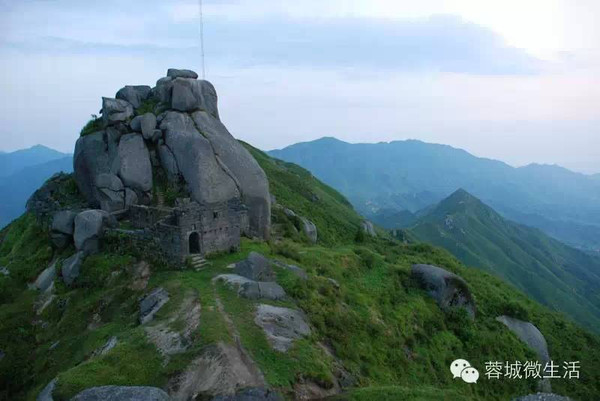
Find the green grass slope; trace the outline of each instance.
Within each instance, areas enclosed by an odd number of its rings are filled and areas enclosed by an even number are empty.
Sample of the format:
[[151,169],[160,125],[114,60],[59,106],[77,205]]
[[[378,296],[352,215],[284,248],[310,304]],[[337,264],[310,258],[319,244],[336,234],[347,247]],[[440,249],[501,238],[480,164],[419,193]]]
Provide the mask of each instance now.
[[[39,315],[34,312],[37,293],[26,286],[55,257],[69,256],[71,249],[58,256],[50,246],[47,232],[31,215],[24,215],[0,232],[0,264],[9,268],[10,276],[0,275],[0,347],[6,355],[0,362],[0,399],[32,400],[51,379],[59,377],[54,400],[65,401],[86,387],[115,384],[167,386],[169,379],[185,369],[190,362],[218,343],[235,344],[236,336],[263,373],[268,383],[291,401],[301,383],[318,383],[321,388],[332,388],[339,363],[354,377],[354,385],[332,399],[353,401],[372,400],[506,400],[535,391],[535,380],[488,380],[483,376],[475,386],[453,379],[448,367],[455,358],[466,358],[483,372],[485,361],[523,361],[535,359],[534,354],[494,318],[500,314],[512,314],[531,321],[545,334],[554,361],[581,360],[581,379],[553,381],[554,392],[582,401],[600,398],[600,340],[562,316],[530,300],[524,294],[482,270],[467,268],[446,251],[423,244],[404,244],[387,237],[371,238],[357,235],[361,219],[343,197],[297,166],[275,160],[248,146],[265,171],[279,206],[274,207],[274,221],[281,229],[278,240],[269,243],[244,239],[240,252],[211,256],[209,266],[199,271],[169,268],[113,235],[105,239],[102,253],[87,258],[75,286],[67,287],[57,281],[54,302]],[[211,280],[215,275],[231,271],[226,266],[245,257],[251,251],[259,251],[268,257],[300,266],[309,274],[306,282],[283,268],[275,268],[276,278],[290,296],[284,301],[262,303],[303,309],[313,330],[310,336],[296,342],[286,355],[273,350],[252,317],[257,301],[239,298],[235,292]],[[138,324],[138,300],[144,293],[159,286],[166,288],[172,297],[155,318],[155,322],[167,324],[176,331],[182,324],[171,319],[190,297],[202,305],[198,329],[192,333],[190,347],[166,362]],[[412,263],[437,263],[465,278],[479,307],[475,322],[460,313],[443,313],[432,299],[409,278]],[[319,230],[319,243],[311,244],[288,227],[292,224],[279,210],[284,206],[314,221]],[[147,290],[136,290],[132,286],[132,267],[141,261],[149,262],[151,275]],[[118,337],[118,345],[104,356],[93,355],[112,335]]]
[[600,327],[600,259],[565,245],[547,236],[539,230],[520,225],[504,219],[499,214],[464,190],[459,190],[440,203],[426,215],[420,218],[409,230],[422,240],[445,248],[461,260],[465,264],[482,268],[505,279],[538,301],[566,314],[583,325],[598,332]]

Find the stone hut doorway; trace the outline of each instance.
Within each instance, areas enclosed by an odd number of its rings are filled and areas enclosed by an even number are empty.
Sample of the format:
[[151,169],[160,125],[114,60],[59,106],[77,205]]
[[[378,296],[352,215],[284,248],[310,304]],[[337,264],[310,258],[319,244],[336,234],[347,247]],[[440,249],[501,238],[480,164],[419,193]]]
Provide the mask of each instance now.
[[198,233],[196,232],[192,232],[189,237],[189,253],[192,254],[198,254],[201,252],[200,247],[200,237]]

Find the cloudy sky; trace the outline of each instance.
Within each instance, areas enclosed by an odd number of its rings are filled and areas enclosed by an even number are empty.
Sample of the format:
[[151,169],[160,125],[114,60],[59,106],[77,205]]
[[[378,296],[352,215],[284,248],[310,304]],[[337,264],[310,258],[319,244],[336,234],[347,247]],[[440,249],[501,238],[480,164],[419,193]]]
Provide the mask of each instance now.
[[[533,162],[559,164],[584,173],[600,173],[600,3],[596,0],[425,0],[413,1],[381,0],[204,0],[206,76],[218,88],[221,118],[235,136],[265,150],[331,135],[350,142],[372,142],[415,139],[461,147],[476,155],[499,159],[518,166]],[[101,96],[112,96],[125,84],[153,84],[169,67],[190,68],[200,72],[199,1],[118,0],[0,0],[0,150],[9,151],[39,143],[71,152],[81,127],[100,108]]]

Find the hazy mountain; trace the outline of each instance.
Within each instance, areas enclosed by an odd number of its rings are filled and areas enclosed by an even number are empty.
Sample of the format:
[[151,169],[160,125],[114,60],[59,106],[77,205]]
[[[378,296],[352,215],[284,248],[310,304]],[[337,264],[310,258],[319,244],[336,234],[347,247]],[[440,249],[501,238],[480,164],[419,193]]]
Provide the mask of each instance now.
[[22,214],[25,210],[25,203],[34,191],[42,185],[46,180],[59,171],[71,172],[73,168],[72,156],[63,154],[62,158],[46,161],[39,164],[30,165],[19,170],[9,175],[0,177],[0,194],[2,194],[2,200],[0,203],[0,228],[4,227],[8,223]]
[[510,219],[535,226],[558,239],[574,246],[589,249],[600,249],[600,180],[556,166],[533,164],[525,167],[515,168],[499,161],[476,157],[463,150],[444,145],[430,144],[414,140],[369,144],[351,144],[332,138],[323,138],[315,141],[295,144],[284,149],[269,152],[274,156],[300,165],[310,170],[317,177],[345,194],[360,212],[373,219],[382,209],[407,210],[413,213],[441,200],[459,188],[464,188]]
[[0,177],[6,177],[18,172],[27,167],[42,164],[54,160],[60,159],[69,156],[69,155],[41,145],[36,145],[32,147],[8,153],[0,152]]
[[447,249],[467,265],[479,267],[502,277],[537,300],[568,315],[591,328],[600,326],[600,258],[594,257],[564,244],[547,236],[540,230],[524,226],[505,219],[478,199],[463,190],[458,190],[420,218],[409,230],[422,240]]

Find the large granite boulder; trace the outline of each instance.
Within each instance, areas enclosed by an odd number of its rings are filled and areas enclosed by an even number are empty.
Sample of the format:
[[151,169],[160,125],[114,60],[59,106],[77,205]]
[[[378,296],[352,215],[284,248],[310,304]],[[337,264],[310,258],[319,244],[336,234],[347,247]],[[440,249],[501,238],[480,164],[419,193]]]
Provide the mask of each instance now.
[[139,108],[144,101],[148,98],[151,92],[151,87],[144,85],[134,85],[136,86],[127,85],[119,90],[116,94],[116,99],[124,100],[131,104],[135,109]]
[[172,112],[167,112],[161,123],[161,129],[165,134],[165,143],[174,156],[179,172],[183,177],[194,200],[202,204],[224,202],[241,196],[233,179],[217,160],[210,142],[197,131],[191,118],[186,113]]
[[39,275],[34,283],[35,288],[43,292],[49,289],[52,285],[57,275],[56,268],[56,261],[55,261],[49,266]]
[[108,213],[102,210],[87,210],[78,214],[75,218],[74,240],[76,249],[87,253],[94,253],[99,251],[99,241],[102,236],[104,227],[109,224],[110,216]]
[[249,388],[240,391],[233,395],[224,395],[218,396],[212,399],[212,401],[282,401],[285,399],[280,395],[272,390],[261,388]]
[[222,281],[230,287],[237,289],[237,294],[244,298],[253,299],[283,300],[286,296],[286,292],[280,285],[275,282],[269,282],[255,281],[236,274],[222,274],[215,277],[214,281]]
[[170,401],[169,395],[159,388],[140,386],[103,386],[99,387],[89,388],[81,392],[72,398],[71,401]]
[[124,200],[125,188],[120,178],[116,174],[102,173],[96,176],[95,188],[97,199],[99,202],[100,208],[105,211],[116,211],[124,208]]
[[106,200],[109,204],[114,201],[114,197],[107,195],[100,191],[97,185],[105,185],[107,181],[97,182],[99,175],[106,174],[115,176],[119,171],[121,164],[118,154],[118,148],[117,135],[109,135],[107,130],[83,136],[79,138],[76,143],[73,161],[74,165],[74,176],[79,189],[86,199],[91,207],[100,207],[103,200]]
[[262,328],[266,335],[269,342],[275,350],[282,352],[286,352],[292,347],[294,340],[310,335],[311,331],[305,320],[304,314],[300,311],[287,308],[278,307],[262,304],[257,307],[255,319],[255,323]]
[[124,122],[128,120],[133,117],[134,113],[134,109],[131,103],[127,101],[121,99],[117,99],[102,97],[102,111],[103,119],[105,126],[113,125],[119,122]]
[[131,120],[130,126],[133,131],[142,133],[144,139],[149,140],[153,137],[157,122],[156,116],[152,113],[149,112],[142,115],[137,116]]
[[536,326],[529,322],[527,322],[507,316],[503,315],[496,318],[496,320],[502,323],[524,343],[535,351],[540,361],[545,363],[550,361],[550,355],[549,355],[547,343],[544,336]]
[[148,149],[145,144],[143,137],[137,134],[127,134],[122,137],[119,143],[118,149],[120,164],[119,175],[124,185],[140,193],[152,191],[152,168]]
[[52,221],[51,230],[57,232],[62,233],[68,235],[73,235],[74,229],[74,220],[77,213],[71,210],[64,210],[55,213]]
[[254,281],[273,281],[275,277],[270,260],[259,253],[252,251],[246,259],[235,264],[234,272],[239,275]]
[[374,226],[372,222],[367,220],[365,220],[361,222],[361,227],[364,233],[368,234],[368,235],[373,237],[377,236]]
[[81,266],[85,257],[84,252],[78,252],[63,261],[62,266],[61,273],[63,280],[67,285],[71,285],[74,281],[79,275]]
[[316,243],[318,239],[318,231],[316,225],[311,221],[304,217],[301,217],[302,229],[304,233],[307,237],[311,243]]
[[475,316],[476,308],[474,300],[466,283],[462,278],[448,271],[436,266],[421,264],[414,264],[411,269],[411,274],[418,282],[438,304],[443,310],[447,310],[451,308],[464,308],[473,319]]
[[252,156],[228,131],[218,118],[205,111],[196,111],[192,116],[194,122],[199,131],[208,139],[220,163],[226,166],[234,179],[242,196],[242,201],[248,206],[250,234],[263,238],[268,238],[270,227],[271,205],[268,180],[263,170]]
[[197,79],[199,75],[195,72],[191,70],[185,69],[179,69],[169,68],[167,72],[167,77],[174,79],[177,78],[184,78]]
[[185,112],[191,112],[199,110],[205,111],[214,117],[218,119],[219,117],[217,105],[217,96],[216,91],[212,84],[208,81],[185,78],[176,78],[170,83],[172,87],[171,94],[171,108],[178,111]]

